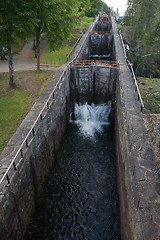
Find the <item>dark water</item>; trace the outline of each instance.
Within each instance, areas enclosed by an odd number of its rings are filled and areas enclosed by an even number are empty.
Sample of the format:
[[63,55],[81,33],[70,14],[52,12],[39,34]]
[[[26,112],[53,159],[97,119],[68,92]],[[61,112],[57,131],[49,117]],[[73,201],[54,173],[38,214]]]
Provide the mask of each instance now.
[[63,142],[57,159],[54,167],[52,171],[44,193],[42,197],[40,209],[31,223],[29,231],[26,239],[64,240],[112,240],[120,239],[119,221],[118,200],[116,181],[116,170],[114,142],[114,130],[109,126],[105,126],[103,134],[98,133],[95,137],[91,139],[79,134],[78,128],[75,124],[71,123]]

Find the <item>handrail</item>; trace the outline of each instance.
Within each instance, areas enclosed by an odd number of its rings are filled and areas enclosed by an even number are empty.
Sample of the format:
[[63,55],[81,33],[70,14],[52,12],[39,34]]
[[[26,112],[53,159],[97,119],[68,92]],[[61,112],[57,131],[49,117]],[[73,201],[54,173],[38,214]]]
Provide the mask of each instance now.
[[126,52],[125,47],[121,33],[121,29],[119,32],[119,33],[123,49],[126,61],[132,73],[132,74],[136,88],[138,96],[138,100],[140,100],[141,106],[141,111],[143,111],[144,105],[140,92],[137,81],[135,73],[134,74],[133,64],[129,62],[128,58],[127,60],[127,56]]
[[[10,181],[9,176],[8,177],[9,172],[9,170],[10,172],[12,165],[15,171],[17,170],[17,165],[18,165],[20,161],[16,165],[15,161],[19,153],[20,155],[21,153],[21,159],[23,159],[23,151],[22,149],[25,145],[27,149],[29,146],[28,142],[28,138],[30,135],[30,134],[34,135],[32,136],[32,140],[35,135],[35,127],[39,119],[42,123],[43,119],[43,113],[47,106],[47,111],[49,108],[49,102],[51,98],[54,98],[54,93],[62,79],[65,73],[68,68],[69,67],[70,67],[73,62],[77,57],[82,48],[87,37],[89,33],[89,30],[79,50],[73,60],[67,63],[67,64],[58,81],[52,91],[44,105],[38,116],[34,122],[28,133],[20,146],[13,159],[9,165],[9,166],[5,172],[0,180],[0,185],[1,185],[6,177],[7,180],[9,185]],[[96,20],[95,21],[91,26],[94,24],[95,24]],[[91,30],[91,27],[90,28]]]
[[144,106],[144,105],[140,92],[137,81],[133,68],[132,64],[128,61],[130,60],[127,60],[127,62],[130,67],[132,73],[132,77],[133,76],[136,87],[136,88],[140,102],[141,102],[141,112],[143,110]]
[[67,53],[67,62],[71,56],[72,53],[78,44],[81,39],[83,35],[83,33],[81,33],[80,37],[78,39],[69,53],[68,55]]
[[123,40],[121,32],[121,30],[119,30],[119,33],[122,45],[125,57],[126,60],[127,58],[127,56],[124,43]]

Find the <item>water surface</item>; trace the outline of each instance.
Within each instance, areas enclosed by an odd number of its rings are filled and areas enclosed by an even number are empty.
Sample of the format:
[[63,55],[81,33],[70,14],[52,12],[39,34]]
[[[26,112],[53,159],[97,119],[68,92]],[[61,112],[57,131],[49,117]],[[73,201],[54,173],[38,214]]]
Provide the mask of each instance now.
[[41,200],[40,208],[37,212],[35,217],[31,223],[27,238],[26,239],[68,240],[101,240],[120,239],[119,221],[118,200],[116,176],[116,164],[114,142],[114,130],[108,123],[108,119],[103,125],[103,131],[94,131],[93,136],[84,133],[79,123],[75,122],[71,122],[63,142],[53,169]]

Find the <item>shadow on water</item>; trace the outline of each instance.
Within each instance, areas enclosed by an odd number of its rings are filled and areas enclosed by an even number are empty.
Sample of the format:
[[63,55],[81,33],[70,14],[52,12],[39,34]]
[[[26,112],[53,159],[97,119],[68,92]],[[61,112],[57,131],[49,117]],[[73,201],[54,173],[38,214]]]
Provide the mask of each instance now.
[[103,128],[103,132],[95,133],[93,137],[89,136],[84,136],[75,122],[71,122],[69,126],[53,169],[41,200],[40,208],[37,212],[35,217],[31,223],[26,239],[67,240],[101,240],[120,239],[118,200],[116,173],[116,161],[115,154],[114,131],[113,126],[105,124]]

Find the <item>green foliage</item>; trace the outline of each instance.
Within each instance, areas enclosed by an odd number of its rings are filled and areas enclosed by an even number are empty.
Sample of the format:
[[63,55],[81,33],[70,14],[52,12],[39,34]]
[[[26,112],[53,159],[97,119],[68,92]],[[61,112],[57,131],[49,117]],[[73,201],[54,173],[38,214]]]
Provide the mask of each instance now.
[[17,38],[24,38],[28,37],[29,33],[31,33],[30,29],[31,29],[33,17],[31,13],[30,6],[30,1],[20,0],[22,1],[14,0],[1,0],[0,3],[0,41],[2,45],[8,48],[14,47],[13,46]]
[[143,38],[143,36],[145,33],[153,30],[153,27],[155,23],[156,13],[159,8],[159,0],[149,1],[151,0],[128,0],[128,5],[127,10],[125,14],[125,18],[124,20],[126,25],[134,26],[135,36],[135,38]]
[[91,1],[89,0],[81,0],[77,1],[77,2],[79,10],[78,11],[82,16],[90,9],[91,5]]
[[141,76],[148,76],[159,77],[160,73],[158,70],[160,62],[160,43],[159,45],[160,39],[160,22],[159,18],[160,12],[160,0],[156,0],[152,1],[148,0],[128,0],[128,6],[127,10],[125,14],[124,23],[132,28],[132,43],[134,40],[135,44],[134,48],[135,50],[135,55],[133,58],[133,62],[135,65],[136,73]]
[[101,8],[102,14],[104,12],[109,15],[110,15],[111,10],[109,6],[108,8],[108,6],[103,0],[102,2],[102,10]]
[[89,10],[86,14],[88,17],[94,17],[99,14],[99,13],[102,9],[102,4],[103,4],[102,0],[92,0],[91,2],[91,6]]
[[10,79],[9,83],[11,88],[15,88],[16,87],[14,75],[13,54],[13,47],[17,39],[25,39],[31,35],[33,23],[34,21],[34,15],[32,14],[31,7],[31,0],[26,1],[24,0],[1,0],[0,3],[0,42],[4,47],[8,48],[9,58],[9,63]]
[[118,31],[121,29],[122,25],[121,24],[117,24],[117,27]]
[[48,41],[52,50],[54,50],[62,44],[64,40],[70,36],[70,33],[74,26],[76,22],[78,7],[77,1],[73,0],[66,0],[65,2],[61,0],[34,0],[33,3],[33,8],[35,12],[34,13],[36,17],[36,20],[34,26],[34,35],[39,37],[39,38],[43,35]]
[[40,42],[42,38],[42,37],[46,38],[50,46],[50,50],[55,50],[61,46],[65,40],[71,36],[71,31],[75,25],[77,20],[79,16],[78,12],[80,5],[80,1],[72,0],[65,0],[65,2],[62,0],[33,0],[33,9],[36,20],[34,24],[34,29],[33,34],[36,38],[36,46],[37,66],[37,70],[40,70]]

